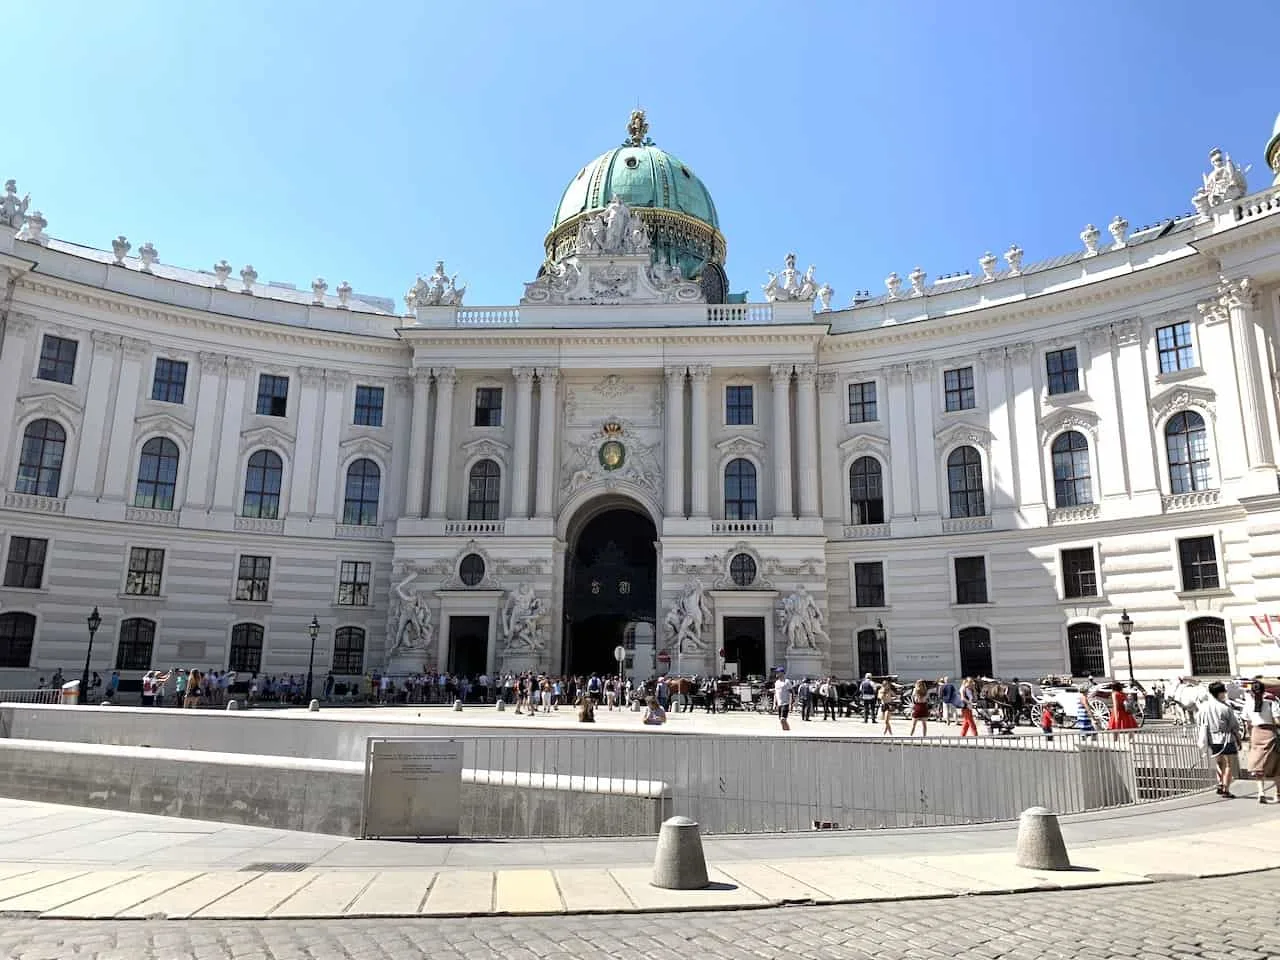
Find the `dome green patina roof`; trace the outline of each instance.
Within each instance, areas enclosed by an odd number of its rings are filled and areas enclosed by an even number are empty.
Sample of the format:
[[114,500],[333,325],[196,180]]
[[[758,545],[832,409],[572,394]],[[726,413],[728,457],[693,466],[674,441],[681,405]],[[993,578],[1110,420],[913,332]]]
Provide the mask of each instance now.
[[604,209],[615,195],[631,207],[666,209],[689,215],[718,229],[718,216],[709,190],[684,162],[653,144],[647,135],[648,127],[642,111],[635,111],[628,126],[629,138],[623,145],[608,151],[584,166],[566,188],[558,207],[552,229],[585,211]]

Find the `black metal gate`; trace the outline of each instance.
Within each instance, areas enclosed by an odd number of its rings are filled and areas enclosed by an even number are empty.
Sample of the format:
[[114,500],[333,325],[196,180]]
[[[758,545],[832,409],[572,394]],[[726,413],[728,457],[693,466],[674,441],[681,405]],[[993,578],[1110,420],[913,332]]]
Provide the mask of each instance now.
[[1109,675],[1103,645],[1100,625],[1091,623],[1078,623],[1068,626],[1069,668],[1073,677],[1104,677]]

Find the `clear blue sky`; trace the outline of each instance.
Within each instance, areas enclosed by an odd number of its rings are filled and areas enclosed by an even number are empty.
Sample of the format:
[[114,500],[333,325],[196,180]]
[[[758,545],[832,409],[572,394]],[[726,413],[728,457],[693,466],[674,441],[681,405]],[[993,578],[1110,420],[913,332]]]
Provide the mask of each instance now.
[[685,161],[710,187],[728,240],[730,286],[760,300],[760,286],[790,248],[834,287],[840,305],[859,287],[882,293],[885,274],[922,265],[931,277],[970,268],[982,253],[1020,243],[1028,262],[1077,249],[1082,225],[1124,214],[1134,227],[1186,210],[1215,144],[1252,167],[1250,188],[1270,182],[1261,154],[1280,106],[1272,44],[1280,18],[1273,3],[1251,2],[1220,9],[1202,0],[1000,3],[836,2],[599,3],[228,0],[206,3],[166,0],[12,0],[5,5],[6,91],[0,177],[16,177],[58,237],[105,248],[116,234],[156,244],[162,261],[207,269],[219,258],[304,287],[316,276],[397,298],[441,257],[470,284],[469,305],[514,304],[542,261],[541,243],[564,185],[589,159],[622,142],[629,110],[639,101],[647,109],[655,141]]

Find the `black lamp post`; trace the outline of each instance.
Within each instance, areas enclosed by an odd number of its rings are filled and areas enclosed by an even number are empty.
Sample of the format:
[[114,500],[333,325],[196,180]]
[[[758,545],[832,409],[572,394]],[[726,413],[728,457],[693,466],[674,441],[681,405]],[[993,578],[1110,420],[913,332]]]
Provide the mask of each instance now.
[[317,619],[313,614],[313,618],[308,628],[310,639],[310,650],[307,676],[305,698],[309,703],[312,697],[313,669],[316,640],[319,632],[320,626]]
[[90,665],[91,657],[95,634],[100,627],[102,620],[96,605],[87,619],[87,623],[89,634],[89,641],[80,686],[79,697],[82,704],[87,703]]
[[1119,623],[1120,629],[1125,641],[1127,659],[1131,685],[1136,685],[1134,673],[1130,638],[1133,630],[1133,620],[1128,616],[1126,608],[1122,613]]
[[875,625],[875,634],[879,649],[883,652],[886,659],[884,673],[887,673],[887,630],[884,626],[881,619],[878,617]]

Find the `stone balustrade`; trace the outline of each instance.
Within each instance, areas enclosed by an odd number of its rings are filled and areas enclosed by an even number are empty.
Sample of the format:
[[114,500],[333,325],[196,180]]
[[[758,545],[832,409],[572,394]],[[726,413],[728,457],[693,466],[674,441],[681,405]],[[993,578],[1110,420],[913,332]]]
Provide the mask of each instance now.
[[769,520],[712,520],[711,525],[711,534],[752,535],[771,535],[773,531],[773,522]]
[[462,520],[460,521],[446,521],[445,526],[445,536],[502,536],[505,532],[505,521],[499,520]]

